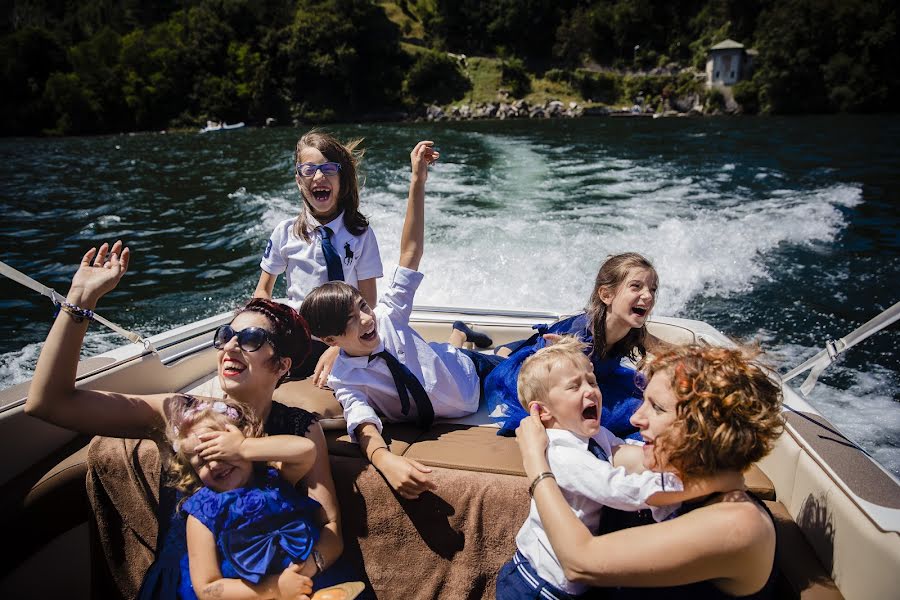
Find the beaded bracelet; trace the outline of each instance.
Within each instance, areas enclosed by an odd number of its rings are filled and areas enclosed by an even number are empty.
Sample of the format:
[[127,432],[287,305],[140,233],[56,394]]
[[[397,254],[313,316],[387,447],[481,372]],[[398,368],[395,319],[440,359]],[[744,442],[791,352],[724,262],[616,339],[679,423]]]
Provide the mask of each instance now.
[[94,312],[88,309],[84,309],[68,302],[62,301],[58,305],[57,315],[60,310],[70,315],[76,322],[80,323],[84,321],[84,319],[92,320],[94,317]]
[[541,473],[534,479],[529,488],[529,496],[533,497],[534,490],[539,482],[546,478],[551,478],[555,479],[555,476],[552,472],[546,471]]

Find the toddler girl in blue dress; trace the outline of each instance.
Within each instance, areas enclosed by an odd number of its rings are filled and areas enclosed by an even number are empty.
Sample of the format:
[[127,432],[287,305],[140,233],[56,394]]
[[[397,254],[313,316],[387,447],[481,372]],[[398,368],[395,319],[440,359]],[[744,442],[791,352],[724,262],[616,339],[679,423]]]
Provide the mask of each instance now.
[[[315,444],[307,438],[290,435],[263,436],[261,423],[251,410],[230,398],[216,401],[186,396],[171,409],[167,434],[175,452],[169,467],[176,486],[184,495],[180,508],[187,514],[187,555],[181,562],[182,573],[180,594],[182,598],[264,598],[295,598],[311,593],[314,582],[324,563],[312,547],[318,538],[321,505],[294,487],[314,464],[316,456]],[[361,591],[361,584],[350,585],[345,590],[344,598],[352,598]]]

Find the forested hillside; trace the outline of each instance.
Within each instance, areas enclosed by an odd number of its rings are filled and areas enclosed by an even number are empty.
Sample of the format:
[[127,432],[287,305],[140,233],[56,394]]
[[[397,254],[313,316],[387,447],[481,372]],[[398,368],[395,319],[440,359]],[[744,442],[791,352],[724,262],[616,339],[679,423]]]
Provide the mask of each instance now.
[[897,7],[888,0],[560,0],[401,0],[393,3],[364,0],[83,0],[76,2],[15,0],[6,4],[0,47],[3,65],[0,134],[69,134],[193,127],[210,119],[261,124],[269,117],[284,125],[296,121],[360,120],[420,115],[425,104],[493,100],[501,87],[509,98],[558,98],[595,106],[630,100],[637,91],[659,99],[697,85],[691,67],[702,70],[708,47],[729,37],[759,51],[753,78],[736,86],[735,95],[748,112],[778,113],[894,111],[898,85]]

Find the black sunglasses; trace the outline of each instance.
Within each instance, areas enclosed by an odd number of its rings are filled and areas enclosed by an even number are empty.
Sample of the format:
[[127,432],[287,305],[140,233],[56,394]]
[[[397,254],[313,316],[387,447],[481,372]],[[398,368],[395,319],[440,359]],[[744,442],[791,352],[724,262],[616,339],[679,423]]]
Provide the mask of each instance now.
[[222,325],[215,331],[213,345],[218,349],[223,348],[230,340],[236,336],[239,347],[248,352],[254,352],[267,342],[272,343],[271,333],[266,330],[258,327],[249,327],[236,332],[230,325]]

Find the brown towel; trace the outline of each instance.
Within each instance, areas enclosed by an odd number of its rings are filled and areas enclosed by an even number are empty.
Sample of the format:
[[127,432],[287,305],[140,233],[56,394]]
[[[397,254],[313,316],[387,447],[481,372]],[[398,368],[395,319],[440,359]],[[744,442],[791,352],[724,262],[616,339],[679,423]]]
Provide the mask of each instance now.
[[429,493],[414,501],[407,501],[394,494],[380,474],[363,459],[331,456],[332,469],[341,506],[346,558],[361,563],[380,600],[400,600],[442,598],[458,600],[467,599],[494,598],[497,573],[502,565],[512,558],[515,548],[515,536],[528,515],[529,501],[525,477],[435,468],[432,477],[438,488],[436,494]]
[[[346,558],[363,568],[380,600],[429,598],[466,599],[494,598],[497,571],[515,552],[515,535],[528,515],[529,502],[525,477],[436,468],[431,475],[439,490],[409,502],[396,496],[379,473],[362,458],[330,457],[341,509]],[[160,453],[155,441],[96,437],[89,448],[87,488],[94,515],[94,597],[134,599],[154,556],[159,525],[157,518],[160,477]]]
[[89,448],[86,487],[93,514],[92,523],[92,577],[93,597],[134,599],[142,581],[154,558],[159,524],[157,516],[160,484],[160,454],[155,440],[95,437]]

